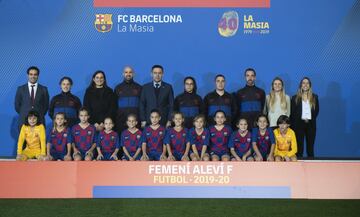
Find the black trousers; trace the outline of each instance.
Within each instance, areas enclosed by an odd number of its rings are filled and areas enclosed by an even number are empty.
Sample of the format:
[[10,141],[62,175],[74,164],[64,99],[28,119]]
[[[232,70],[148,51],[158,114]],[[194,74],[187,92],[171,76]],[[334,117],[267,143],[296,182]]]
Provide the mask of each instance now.
[[295,131],[297,142],[297,148],[298,146],[297,155],[298,159],[299,157],[303,157],[304,147],[304,138],[306,142],[306,147],[307,157],[309,157],[313,158],[314,156],[314,145],[316,134],[316,126],[314,123],[310,122],[306,122],[302,120],[300,121],[299,121],[295,127]]

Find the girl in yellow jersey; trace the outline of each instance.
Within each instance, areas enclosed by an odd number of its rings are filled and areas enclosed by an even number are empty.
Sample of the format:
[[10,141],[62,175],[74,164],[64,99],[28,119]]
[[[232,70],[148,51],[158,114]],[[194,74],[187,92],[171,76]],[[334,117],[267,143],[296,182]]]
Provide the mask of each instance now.
[[[28,114],[24,125],[22,125],[18,141],[17,155],[16,160],[21,161],[25,161],[31,159],[45,160],[46,152],[45,129],[43,125],[39,121],[39,115],[37,111],[31,110]],[[25,150],[23,148],[25,142]]]
[[275,159],[275,161],[296,161],[297,145],[296,138],[295,134],[293,130],[289,128],[290,124],[290,120],[288,116],[284,115],[282,115],[278,118],[277,122],[278,128],[274,130],[275,142],[276,140],[274,153]]

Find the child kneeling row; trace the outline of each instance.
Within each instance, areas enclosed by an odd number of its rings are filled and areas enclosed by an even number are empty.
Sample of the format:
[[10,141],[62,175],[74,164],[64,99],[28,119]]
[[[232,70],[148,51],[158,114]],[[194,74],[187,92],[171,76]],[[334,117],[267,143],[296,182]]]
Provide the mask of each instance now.
[[[45,144],[45,130],[43,125],[38,122],[39,116],[36,111],[30,111],[25,124],[22,126],[18,142],[17,160],[25,160],[35,158],[39,160],[51,160],[78,161],[82,160],[89,161],[95,160],[152,161],[210,161],[230,161],[296,161],[296,141],[294,132],[289,127],[289,118],[285,115],[280,117],[278,121],[278,128],[273,131],[268,126],[268,121],[266,115],[260,115],[257,120],[258,128],[254,128],[251,134],[248,130],[248,124],[245,118],[240,118],[237,123],[238,130],[233,132],[229,126],[223,125],[227,118],[222,110],[215,112],[214,119],[216,124],[208,129],[205,128],[205,118],[202,114],[194,117],[194,127],[189,130],[183,127],[184,117],[181,112],[175,112],[172,119],[174,127],[166,129],[159,124],[161,118],[158,110],[151,111],[150,118],[151,124],[143,129],[143,133],[136,127],[138,122],[136,115],[130,114],[127,118],[127,129],[122,132],[120,138],[117,133],[113,130],[114,124],[111,118],[105,118],[104,123],[104,130],[99,132],[97,136],[95,127],[89,123],[89,112],[84,108],[80,108],[79,113],[80,123],[73,126],[71,130],[67,128],[65,114],[60,112],[55,115],[52,128],[47,132],[47,148]],[[122,158],[118,158],[120,147],[123,152]],[[26,149],[22,149],[24,142],[26,143]],[[97,150],[96,157],[94,155],[95,149]]]

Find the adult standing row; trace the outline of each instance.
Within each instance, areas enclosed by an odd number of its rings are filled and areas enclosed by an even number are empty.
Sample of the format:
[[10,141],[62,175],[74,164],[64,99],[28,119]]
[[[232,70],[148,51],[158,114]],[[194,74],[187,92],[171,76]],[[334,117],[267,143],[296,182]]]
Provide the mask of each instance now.
[[[117,132],[120,133],[127,128],[126,122],[128,114],[133,114],[139,117],[139,108],[140,98],[142,87],[141,85],[134,81],[134,75],[135,73],[132,67],[126,66],[123,70],[123,81],[115,87],[114,91],[117,99],[117,105],[116,122]],[[138,123],[138,128],[140,127],[140,123]]]
[[243,118],[247,119],[250,128],[255,127],[255,122],[257,117],[263,112],[265,103],[265,91],[255,85],[256,77],[256,71],[252,68],[247,68],[244,73],[246,82],[246,86],[235,93],[235,97],[238,105],[238,116],[242,116]]
[[306,142],[307,157],[314,158],[314,146],[316,135],[316,120],[319,113],[319,102],[318,97],[312,90],[312,85],[311,81],[308,77],[304,77],[299,84],[298,90],[296,95],[291,98],[291,119],[292,127],[296,133],[298,148],[298,157],[302,157],[304,148],[304,138]]
[[[271,127],[275,127],[279,116],[286,115],[291,117],[292,128],[296,131],[298,147],[298,157],[302,157],[304,143],[306,139],[308,157],[314,157],[314,152],[313,148],[316,135],[316,119],[319,112],[319,104],[317,95],[313,93],[310,79],[306,77],[301,80],[297,94],[291,98],[285,93],[284,82],[277,76],[272,82],[270,94],[266,96],[264,90],[255,86],[256,76],[255,70],[251,68],[246,69],[244,74],[246,82],[245,86],[232,95],[225,90],[225,76],[220,74],[215,76],[215,90],[206,95],[203,100],[196,92],[197,88],[195,79],[191,77],[184,78],[184,92],[177,96],[174,101],[173,89],[171,85],[163,81],[164,68],[160,65],[154,65],[151,69],[152,81],[142,86],[134,81],[134,70],[128,66],[123,69],[123,81],[115,87],[114,91],[107,86],[106,77],[104,71],[97,71],[93,74],[91,82],[86,91],[83,102],[90,112],[90,123],[94,124],[98,132],[104,128],[103,120],[108,116],[117,121],[117,130],[120,134],[126,127],[126,117],[130,114],[134,114],[140,117],[142,127],[150,123],[149,116],[151,110],[158,109],[161,115],[161,125],[170,126],[171,114],[175,111],[183,112],[185,119],[185,127],[192,127],[193,118],[200,113],[207,116],[208,126],[214,123],[213,114],[218,110],[223,110],[227,118],[226,123],[230,125],[239,117],[246,118],[250,128],[254,127],[255,120],[261,113],[266,113]],[[46,87],[37,83],[40,70],[36,67],[31,67],[27,70],[28,78],[28,83],[18,88],[15,99],[15,109],[20,114],[19,127],[24,122],[24,118],[31,109],[37,110],[40,114],[40,121],[44,123],[44,116],[48,109],[49,96]],[[61,93],[53,97],[50,103],[49,114],[51,118],[58,112],[65,112],[70,127],[78,121],[77,112],[81,105],[80,99],[71,93],[72,81],[70,77],[63,77],[60,81]]]
[[226,91],[225,90],[225,76],[221,74],[219,74],[215,76],[215,90],[206,95],[204,99],[205,109],[205,115],[207,118],[208,125],[213,125],[215,124],[214,117],[215,113],[219,110],[221,110],[225,113],[226,117],[225,125],[226,124],[230,126],[231,126],[233,120],[236,116],[237,111],[236,107],[236,103],[235,100],[231,94]]
[[184,79],[184,92],[180,94],[175,98],[174,103],[174,111],[178,111],[182,113],[184,116],[184,123],[185,127],[189,129],[193,127],[194,118],[199,114],[204,114],[205,110],[203,101],[201,97],[197,93],[197,84],[194,78],[190,76],[189,76]]
[[72,78],[64,76],[66,77],[61,78],[59,83],[61,89],[61,93],[53,97],[50,102],[49,112],[48,112],[51,119],[53,119],[55,115],[59,112],[63,112],[65,114],[67,121],[67,126],[71,127],[78,123],[78,112],[81,107],[81,102],[79,98],[71,93],[71,88],[73,84]]
[[92,80],[89,86],[86,90],[84,97],[83,104],[88,110],[90,114],[89,122],[94,125],[97,131],[100,131],[104,129],[104,120],[106,117],[110,117],[114,120],[116,109],[116,99],[115,95],[113,91],[107,84],[106,77],[104,72],[99,70],[94,73],[92,77]]
[[171,125],[171,117],[173,110],[174,98],[173,89],[171,85],[163,81],[164,70],[163,66],[159,65],[154,65],[151,70],[152,81],[148,83],[144,84],[141,93],[139,110],[140,108],[140,114],[141,126],[144,127],[150,124],[150,114],[153,109],[159,110],[161,118],[160,123],[162,125],[168,127]]
[[47,113],[49,106],[49,96],[48,92],[47,87],[42,85],[38,83],[40,72],[39,68],[35,67],[36,66],[32,66],[27,69],[27,74],[28,82],[25,84],[17,88],[15,99],[15,109],[19,116],[18,120],[18,124],[19,130],[24,123],[25,123],[25,119],[30,110],[37,110],[41,123],[45,123],[45,114]]

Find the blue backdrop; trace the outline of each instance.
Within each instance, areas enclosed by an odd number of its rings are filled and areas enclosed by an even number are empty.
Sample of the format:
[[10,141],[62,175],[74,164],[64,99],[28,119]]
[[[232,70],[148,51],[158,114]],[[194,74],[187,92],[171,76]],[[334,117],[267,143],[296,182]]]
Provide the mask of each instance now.
[[[360,145],[357,137],[360,130],[360,97],[357,96],[360,91],[360,21],[360,2],[355,0],[318,1],[306,0],[298,1],[272,0],[270,8],[247,9],[241,8],[146,8],[94,8],[92,1],[61,0],[53,1],[0,0],[0,53],[1,73],[0,110],[1,125],[0,156],[14,156],[16,152],[16,113],[14,109],[14,100],[16,88],[27,81],[26,70],[30,65],[37,65],[41,71],[39,82],[47,86],[51,97],[60,91],[58,80],[65,75],[73,77],[74,83],[72,92],[82,99],[84,92],[90,81],[93,72],[100,69],[106,72],[109,85],[113,87],[122,80],[121,73],[124,65],[131,65],[135,68],[137,81],[141,84],[150,80],[150,69],[153,64],[162,64],[165,68],[165,80],[173,84],[176,95],[182,92],[182,79],[188,75],[194,76],[198,81],[199,92],[202,96],[214,89],[213,78],[216,73],[223,73],[227,79],[226,89],[230,92],[236,91],[245,85],[243,74],[244,68],[253,67],[257,72],[257,85],[269,92],[272,79],[276,76],[282,77],[285,82],[287,95],[294,95],[302,76],[308,76],[312,79],[314,92],[319,95],[320,105],[320,114],[318,118],[318,131],[315,147],[315,155],[325,157],[360,157]],[[178,14],[182,16],[182,23],[174,24],[154,24],[154,33],[117,33],[117,14],[161,14]],[[218,32],[217,25],[223,13],[234,9],[240,16],[240,28],[234,37],[222,37]],[[243,15],[252,15],[256,20],[269,22],[271,34],[244,34],[242,27]],[[113,13],[113,31],[106,33],[100,33],[94,28],[95,14]]]

